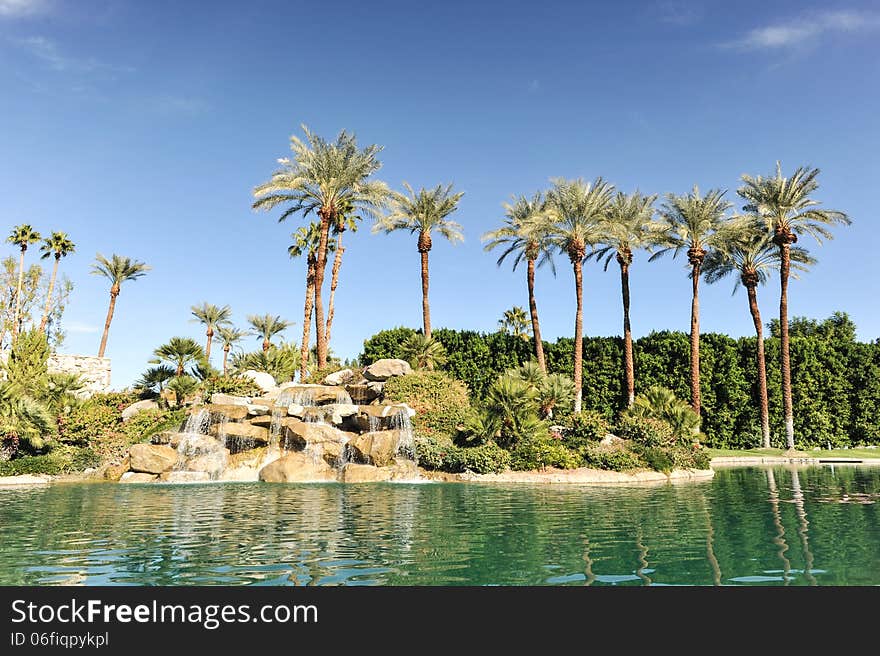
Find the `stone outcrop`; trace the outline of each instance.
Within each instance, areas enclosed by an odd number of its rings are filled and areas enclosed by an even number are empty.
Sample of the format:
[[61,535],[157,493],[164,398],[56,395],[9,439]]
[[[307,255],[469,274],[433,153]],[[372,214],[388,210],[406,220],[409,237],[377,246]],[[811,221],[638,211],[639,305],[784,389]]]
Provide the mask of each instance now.
[[249,440],[262,445],[268,444],[269,434],[267,428],[248,423],[230,422],[220,425],[213,425],[210,429],[210,434],[219,437],[221,431],[227,440],[232,439],[242,439]]
[[158,479],[158,475],[154,474],[131,471],[123,473],[119,481],[121,483],[150,483]]
[[225,416],[228,420],[237,421],[244,419],[249,415],[248,405],[236,404],[222,404],[212,403],[203,406],[192,408],[189,412],[189,414],[197,413],[202,410],[207,410],[215,421]]
[[130,469],[130,458],[127,454],[120,464],[111,464],[104,468],[103,475],[103,479],[110,481],[119,481],[122,475]]
[[249,378],[264,392],[268,392],[277,388],[276,382],[273,376],[268,373],[250,369],[241,373],[242,377]]
[[355,436],[348,444],[353,451],[356,459],[380,467],[386,466],[392,463],[400,445],[401,431],[385,430]]
[[294,482],[307,482],[336,481],[338,472],[323,460],[315,460],[310,454],[302,452],[292,452],[265,466],[259,473],[259,480],[267,482],[287,483]]
[[369,403],[379,398],[383,389],[376,389],[375,386],[384,386],[384,383],[365,383],[363,384],[353,384],[345,385],[344,388],[354,403],[361,404]]
[[246,406],[251,403],[251,399],[247,397],[236,396],[223,393],[214,393],[211,397],[211,404],[220,405],[241,405]]
[[381,382],[387,381],[391,377],[406,375],[412,373],[411,366],[405,360],[397,359],[380,359],[365,368],[363,372],[364,377],[370,381]]
[[415,480],[420,478],[420,472],[414,462],[396,457],[389,466],[379,467],[355,463],[346,464],[342,473],[342,481],[348,483],[382,482],[393,481]]
[[136,402],[124,409],[121,414],[123,423],[129,420],[141,412],[147,410],[157,410],[159,406],[155,401],[147,399]]
[[357,437],[355,433],[342,432],[329,425],[305,422],[292,417],[288,417],[282,421],[282,428],[286,442],[296,448],[304,449],[327,443],[338,443],[346,440],[350,443],[353,438]]
[[136,444],[129,449],[130,467],[131,471],[158,475],[173,468],[177,460],[177,452],[169,446],[149,444]]
[[323,385],[338,386],[353,382],[360,376],[350,369],[342,369],[342,370],[328,374],[323,381]]

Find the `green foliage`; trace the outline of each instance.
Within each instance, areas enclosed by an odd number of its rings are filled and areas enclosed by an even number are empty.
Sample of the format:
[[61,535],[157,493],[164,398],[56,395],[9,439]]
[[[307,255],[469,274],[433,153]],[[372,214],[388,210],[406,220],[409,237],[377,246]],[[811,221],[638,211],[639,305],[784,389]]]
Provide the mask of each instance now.
[[342,364],[337,362],[322,368],[317,368],[310,372],[305,382],[309,384],[321,384],[325,378],[329,375],[345,368]]
[[299,367],[300,361],[300,352],[293,344],[285,343],[280,346],[270,346],[268,350],[263,350],[245,353],[234,354],[231,359],[231,367],[234,372],[240,373],[249,369],[269,373],[279,383],[291,381]]
[[417,436],[416,441],[416,449],[419,465],[426,469],[444,471],[456,473],[468,470],[479,474],[501,472],[510,468],[511,460],[511,454],[491,441],[475,447],[460,447],[453,444],[448,438],[423,436]]
[[185,418],[185,410],[181,409],[171,411],[156,409],[149,409],[140,412],[121,425],[121,432],[130,443],[136,443],[146,441],[154,435],[163,431],[179,427]]
[[445,349],[442,344],[433,338],[426,338],[422,333],[413,333],[401,346],[402,357],[415,369],[436,369],[445,364],[447,359]]
[[30,474],[45,474],[56,475],[81,471],[88,468],[97,467],[100,463],[100,457],[92,450],[88,448],[59,447],[44,455],[30,456],[25,456],[6,461],[0,461],[0,476],[12,476]]
[[485,401],[485,411],[499,426],[497,441],[503,446],[510,446],[523,439],[529,438],[546,429],[538,416],[538,393],[535,388],[516,375],[504,374],[497,379],[489,389]]
[[671,449],[652,446],[644,446],[636,445],[635,448],[647,467],[653,470],[668,473],[672,471],[675,467],[675,462]]
[[572,469],[581,466],[581,458],[566,447],[560,439],[547,433],[534,435],[520,440],[511,450],[511,469],[519,471],[525,471],[541,469],[547,467],[554,467],[562,469]]
[[202,384],[206,399],[210,399],[211,395],[215,393],[221,393],[245,397],[258,396],[262,394],[261,388],[250,378],[242,376],[214,376],[205,380]]
[[570,415],[563,424],[564,429],[562,438],[564,444],[576,453],[584,454],[588,448],[604,438],[610,430],[610,424],[601,413],[588,410],[576,415]]
[[384,396],[386,403],[407,402],[417,413],[413,420],[414,428],[425,435],[439,435],[454,436],[466,419],[470,410],[467,387],[464,383],[453,379],[446,373],[438,371],[419,371],[406,376],[394,377],[387,381],[384,388]]
[[104,403],[91,399],[78,407],[71,410],[68,414],[59,416],[58,421],[58,438],[61,442],[71,444],[84,444],[105,439],[122,424],[120,410],[114,405]]
[[635,417],[660,420],[669,425],[676,440],[681,443],[688,443],[693,442],[698,433],[700,422],[700,418],[687,403],[677,398],[672,391],[655,385],[636,398],[632,407],[627,410],[625,414]]
[[459,461],[463,470],[469,470],[479,474],[502,472],[510,468],[512,460],[510,453],[491,441],[481,445],[472,447],[458,448]]
[[459,463],[458,453],[459,447],[455,446],[448,436],[418,435],[415,438],[415,448],[419,466],[429,470],[450,471],[455,471]]
[[399,327],[391,329],[384,330],[364,341],[364,349],[359,359],[362,366],[366,366],[380,359],[403,359],[403,345],[414,335],[418,334],[416,330],[404,327]]
[[175,406],[180,407],[186,402],[187,398],[192,396],[198,388],[199,384],[197,380],[187,375],[177,376],[170,380],[166,388],[173,393],[175,397]]
[[591,468],[622,472],[643,468],[645,463],[638,454],[625,445],[609,445],[593,444],[587,446],[582,453],[584,465]]
[[650,447],[670,448],[676,444],[677,439],[671,426],[662,419],[631,414],[623,414],[617,426],[617,435],[625,440],[630,440],[634,443]]

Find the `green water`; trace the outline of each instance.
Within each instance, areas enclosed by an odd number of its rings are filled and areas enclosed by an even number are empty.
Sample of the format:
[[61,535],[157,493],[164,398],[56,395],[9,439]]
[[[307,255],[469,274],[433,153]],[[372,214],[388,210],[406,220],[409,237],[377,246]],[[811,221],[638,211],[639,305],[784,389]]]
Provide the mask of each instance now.
[[176,486],[92,484],[57,484],[45,488],[0,489],[0,584],[77,584],[454,585],[467,584],[638,585],[659,584],[880,585],[880,468],[816,467],[797,469],[736,468],[720,470],[711,482],[643,487],[600,487],[438,484],[293,485],[231,484]]

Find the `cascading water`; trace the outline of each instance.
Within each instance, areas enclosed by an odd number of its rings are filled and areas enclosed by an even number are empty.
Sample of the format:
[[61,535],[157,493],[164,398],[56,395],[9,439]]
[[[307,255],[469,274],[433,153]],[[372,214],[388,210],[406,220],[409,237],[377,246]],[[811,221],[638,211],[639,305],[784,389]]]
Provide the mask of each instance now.
[[336,404],[352,404],[353,402],[351,397],[345,389],[341,389],[337,391],[335,401]]
[[199,459],[198,471],[203,471],[209,474],[212,479],[216,479],[225,468],[227,463],[227,453],[224,443],[226,438],[224,428],[226,417],[222,415],[218,431],[219,441],[209,436],[209,430],[211,426],[211,414],[207,409],[203,409],[198,412],[192,414],[187,418],[182,431],[185,435],[180,439],[177,449],[178,456],[174,469],[178,471],[188,471],[194,459]]
[[271,416],[269,440],[269,449],[276,449],[280,447],[282,422],[283,418],[287,416],[288,412],[288,408],[294,401],[294,395],[288,390],[283,390],[275,400]]
[[197,413],[193,413],[188,416],[182,430],[182,432],[188,435],[207,435],[211,418],[210,414],[207,410],[203,409]]
[[393,430],[399,431],[399,438],[397,452],[398,455],[416,462],[416,455],[414,437],[412,425],[408,412],[404,407],[400,411],[391,416],[391,426]]

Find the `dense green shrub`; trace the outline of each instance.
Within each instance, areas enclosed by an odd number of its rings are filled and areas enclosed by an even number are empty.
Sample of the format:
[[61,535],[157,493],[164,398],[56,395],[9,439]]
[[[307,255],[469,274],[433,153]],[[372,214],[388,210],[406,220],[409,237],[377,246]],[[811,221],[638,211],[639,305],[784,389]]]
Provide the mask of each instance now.
[[524,439],[517,443],[511,451],[511,469],[519,471],[525,471],[541,469],[545,467],[555,467],[561,469],[572,469],[581,466],[581,458],[566,447],[561,440],[548,434],[544,434]]
[[459,448],[458,458],[462,468],[479,474],[503,472],[511,467],[511,453],[503,449],[493,442],[488,442],[480,446]]
[[413,420],[414,428],[424,435],[440,435],[453,436],[466,419],[470,410],[467,387],[462,382],[454,380],[447,373],[436,371],[419,371],[405,376],[393,377],[385,383],[384,394],[385,402],[407,402],[417,413]]
[[610,432],[610,424],[601,413],[588,410],[576,415],[572,415],[566,418],[562,425],[564,429],[562,435],[563,443],[575,452],[583,454],[585,449],[604,438]]
[[261,388],[250,378],[243,376],[215,376],[207,379],[202,383],[206,399],[210,399],[211,395],[215,393],[221,393],[244,397],[259,396],[262,394]]
[[460,447],[453,444],[447,437],[419,436],[416,439],[416,450],[419,465],[426,469],[457,473],[469,470],[479,474],[501,472],[510,468],[511,460],[511,454],[494,443],[490,442],[475,447]]
[[84,444],[94,441],[104,439],[121,424],[121,413],[116,406],[125,404],[113,402],[108,403],[104,398],[96,400],[91,399],[80,406],[72,409],[67,415],[61,415],[58,419],[58,439],[63,442],[73,444]]
[[584,448],[583,459],[584,465],[591,468],[622,472],[644,467],[646,465],[641,458],[626,445],[621,444],[613,445],[603,445],[595,443]]
[[693,410],[689,404],[676,397],[672,391],[666,388],[658,386],[653,386],[637,397],[631,407],[626,410],[625,414],[636,417],[659,419],[667,423],[672,430],[677,441],[683,444],[693,442],[699,432],[700,418]]
[[404,350],[403,346],[417,331],[413,329],[404,327],[399,327],[387,330],[383,330],[364,341],[364,349],[359,359],[362,366],[366,366],[380,359],[403,359]]
[[676,465],[674,457],[672,453],[672,449],[653,446],[634,445],[634,448],[647,467],[653,470],[665,473],[669,473]]
[[650,447],[670,448],[676,444],[676,437],[671,426],[666,422],[660,419],[624,414],[617,425],[617,435],[626,440],[630,440],[637,444]]
[[340,363],[333,364],[329,364],[325,368],[316,369],[309,373],[305,382],[309,384],[321,384],[326,377],[331,374],[346,368]]
[[143,442],[159,432],[178,428],[184,420],[186,412],[184,409],[170,410],[146,410],[142,411],[121,425],[121,433],[132,443]]
[[82,471],[91,467],[97,467],[100,463],[100,457],[89,448],[58,447],[44,455],[19,457],[8,461],[0,461],[0,476],[12,476],[30,474],[46,474],[55,475]]
[[127,391],[116,392],[98,393],[91,396],[86,403],[87,405],[104,406],[115,409],[120,412],[130,405],[140,400],[139,396],[135,391]]
[[431,470],[449,471],[449,467],[458,463],[457,453],[458,449],[447,436],[436,436],[416,435],[415,440],[415,448],[419,466]]

